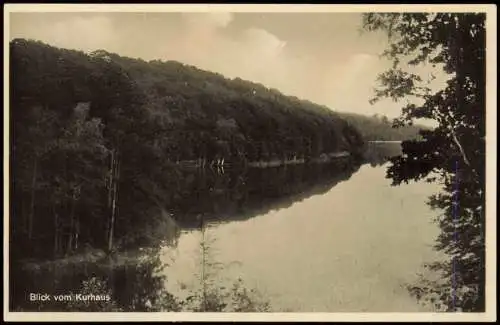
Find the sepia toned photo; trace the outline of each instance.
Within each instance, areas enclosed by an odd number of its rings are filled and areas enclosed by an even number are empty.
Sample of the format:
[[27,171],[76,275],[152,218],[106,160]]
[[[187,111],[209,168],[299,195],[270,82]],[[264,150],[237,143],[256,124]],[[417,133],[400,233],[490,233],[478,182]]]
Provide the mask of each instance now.
[[111,314],[114,320],[331,320],[336,319],[383,320],[496,320],[496,13],[492,5],[447,6],[247,5],[6,5],[5,9],[4,200],[4,319],[108,320]]

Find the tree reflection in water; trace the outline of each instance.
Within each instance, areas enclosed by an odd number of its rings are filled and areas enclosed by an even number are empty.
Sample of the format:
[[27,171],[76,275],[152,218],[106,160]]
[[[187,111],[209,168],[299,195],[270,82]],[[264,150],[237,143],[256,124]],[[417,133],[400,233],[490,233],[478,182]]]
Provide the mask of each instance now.
[[[225,305],[220,303],[211,309],[204,300],[197,308],[186,301],[181,301],[166,291],[165,286],[167,279],[163,271],[167,266],[160,258],[159,250],[163,240],[149,241],[150,247],[134,247],[129,243],[126,251],[117,252],[109,256],[98,256],[70,259],[14,265],[11,271],[12,310],[27,311],[181,311],[189,304],[194,311],[222,311]],[[363,162],[341,159],[333,163],[323,164],[297,165],[270,168],[226,169],[223,174],[216,170],[183,170],[182,182],[170,184],[170,190],[162,200],[163,212],[174,220],[170,224],[181,229],[195,229],[207,223],[216,223],[250,219],[274,209],[282,209],[314,195],[325,193],[340,182],[348,180],[365,162],[374,166],[384,164],[388,158],[399,153],[400,145],[369,145]],[[235,285],[229,292],[233,301],[239,301],[233,311],[265,311],[269,306],[264,302],[260,304],[249,300],[247,290],[241,282],[236,279]],[[78,293],[85,295],[109,295],[110,301],[76,301]],[[51,294],[51,301],[30,301],[30,293]],[[70,295],[73,299],[62,302],[55,301],[53,295]],[[181,235],[179,231],[170,231],[170,244],[175,246],[175,238]],[[138,228],[138,232],[151,232],[151,227]],[[138,234],[134,238],[150,238],[151,234]],[[214,298],[204,293],[205,300]],[[194,293],[191,300],[199,297]]]

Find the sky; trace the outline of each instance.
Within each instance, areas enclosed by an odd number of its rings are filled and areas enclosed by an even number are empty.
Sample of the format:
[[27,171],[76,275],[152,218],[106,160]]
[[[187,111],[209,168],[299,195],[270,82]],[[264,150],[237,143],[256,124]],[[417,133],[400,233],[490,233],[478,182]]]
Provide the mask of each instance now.
[[[102,49],[121,55],[148,60],[157,59],[178,61],[222,74],[230,78],[238,77],[260,83],[279,90],[286,95],[291,95],[327,106],[333,110],[370,115],[377,113],[393,118],[398,116],[404,103],[395,103],[389,100],[383,100],[374,105],[368,103],[373,96],[377,75],[389,68],[390,63],[379,56],[388,45],[386,35],[380,32],[361,32],[361,13],[318,12],[314,13],[272,12],[257,13],[237,12],[155,12],[147,13],[135,12],[120,12],[10,13],[10,39],[19,38],[36,39],[55,46],[86,51]],[[441,88],[446,77],[434,72],[437,76],[436,89]],[[425,67],[417,71],[427,78],[430,74],[431,68]]]

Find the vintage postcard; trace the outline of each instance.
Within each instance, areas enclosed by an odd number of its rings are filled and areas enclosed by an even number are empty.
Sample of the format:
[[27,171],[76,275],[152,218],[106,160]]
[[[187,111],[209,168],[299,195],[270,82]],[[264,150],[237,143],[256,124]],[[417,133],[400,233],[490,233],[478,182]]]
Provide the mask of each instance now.
[[494,5],[327,5],[187,4],[183,5],[81,4],[7,4],[4,8],[4,320],[197,321],[492,321],[496,319],[496,9]]

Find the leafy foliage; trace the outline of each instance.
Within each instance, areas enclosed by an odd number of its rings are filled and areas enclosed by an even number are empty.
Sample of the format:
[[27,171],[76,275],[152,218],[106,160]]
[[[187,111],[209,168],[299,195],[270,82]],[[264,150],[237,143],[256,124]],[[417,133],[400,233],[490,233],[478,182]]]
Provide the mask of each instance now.
[[[382,74],[379,79],[381,87],[376,91],[375,101],[386,96],[395,100],[414,98],[421,100],[422,104],[410,103],[402,109],[402,114],[398,121],[400,125],[411,124],[415,119],[426,118],[435,120],[439,125],[434,129],[420,131],[422,141],[406,141],[402,143],[403,154],[392,159],[392,164],[388,170],[388,177],[392,178],[394,185],[414,180],[438,181],[443,184],[443,192],[430,198],[429,205],[442,212],[437,221],[442,231],[437,239],[436,248],[447,254],[449,260],[432,265],[432,269],[441,273],[441,282],[426,281],[420,286],[413,287],[412,292],[426,292],[440,298],[435,303],[444,305],[444,309],[450,311],[485,311],[485,247],[484,232],[485,222],[484,213],[485,197],[485,97],[486,73],[485,54],[485,13],[372,13],[364,15],[364,26],[368,31],[381,30],[388,33],[390,45],[383,55],[393,61],[392,69]],[[441,67],[450,77],[445,88],[434,93],[427,87],[427,81],[415,74],[404,71],[400,66],[405,62],[411,66],[430,64]]]

